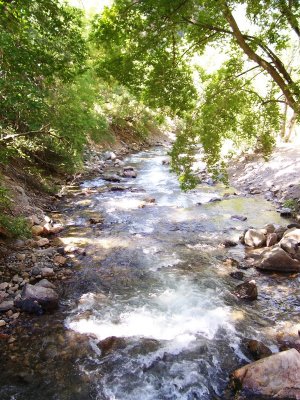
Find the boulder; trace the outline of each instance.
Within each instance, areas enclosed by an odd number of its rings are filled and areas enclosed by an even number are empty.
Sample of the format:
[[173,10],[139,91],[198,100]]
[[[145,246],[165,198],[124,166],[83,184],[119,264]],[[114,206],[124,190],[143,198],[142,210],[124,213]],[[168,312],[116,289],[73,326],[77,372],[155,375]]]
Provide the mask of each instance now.
[[261,342],[257,340],[253,339],[247,339],[246,341],[245,339],[245,344],[249,352],[255,361],[269,356],[272,355],[272,351],[265,345]]
[[300,400],[300,355],[294,348],[286,351],[275,354],[247,365],[235,371],[232,375],[232,382],[234,387],[238,390],[240,395],[245,395],[246,398],[270,398],[296,400]]
[[115,153],[111,151],[106,151],[103,155],[104,160],[106,161],[111,160],[113,161],[117,159],[117,157]]
[[255,282],[256,281],[252,280],[251,281],[247,281],[240,284],[236,286],[234,291],[233,294],[240,299],[247,300],[256,300],[258,295],[257,287]]
[[273,224],[266,224],[263,229],[267,231],[265,232],[268,234],[274,233],[276,228],[275,227]]
[[260,248],[258,247],[263,247],[266,243],[266,239],[265,230],[257,229],[249,229],[245,234],[244,239],[245,245],[251,247]]
[[288,229],[284,234],[283,237],[279,243],[280,246],[293,258],[300,260],[300,229],[294,228],[290,228],[292,229]]
[[271,247],[277,243],[277,235],[274,231],[274,233],[269,233],[267,234],[266,245],[267,247]]
[[20,299],[15,301],[15,305],[19,308],[25,311],[32,313],[41,314],[45,310],[52,310],[58,308],[58,294],[51,288],[44,287],[39,285],[33,285],[26,283],[23,288]]
[[39,282],[35,284],[35,287],[40,287],[49,288],[55,290],[56,288],[56,286],[52,283],[47,280],[47,279],[43,279],[39,281]]
[[261,259],[258,261],[257,268],[264,270],[276,271],[285,272],[300,272],[300,261],[294,259],[281,248],[282,247],[277,246],[266,250],[261,254]]

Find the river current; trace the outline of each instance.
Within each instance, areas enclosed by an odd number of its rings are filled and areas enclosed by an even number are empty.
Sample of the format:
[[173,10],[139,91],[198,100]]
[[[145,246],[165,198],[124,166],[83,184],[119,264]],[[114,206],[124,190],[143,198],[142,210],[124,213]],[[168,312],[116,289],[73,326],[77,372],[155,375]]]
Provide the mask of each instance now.
[[[275,275],[264,275],[252,269],[243,270],[246,279],[255,277],[259,292],[258,300],[251,302],[241,302],[230,293],[239,282],[229,275],[237,269],[223,262],[232,257],[243,264],[244,249],[241,244],[228,249],[220,244],[226,239],[237,241],[244,229],[250,226],[261,227],[268,223],[287,225],[271,204],[259,197],[222,196],[235,191],[219,186],[199,185],[196,190],[186,193],[181,192],[176,178],[162,162],[166,157],[165,148],[156,148],[129,157],[125,162],[137,170],[137,179],[124,178],[120,183],[112,184],[98,178],[83,182],[79,189],[88,195],[71,197],[62,205],[62,215],[67,228],[63,238],[65,244],[84,247],[87,255],[79,259],[75,276],[65,285],[60,311],[54,316],[43,316],[36,319],[37,330],[27,351],[32,353],[29,358],[34,374],[24,387],[21,383],[13,383],[0,390],[1,398],[21,400],[42,399],[65,400],[69,399],[120,400],[162,400],[223,399],[230,372],[250,361],[244,342],[245,338],[259,339],[276,352],[275,333],[290,321],[296,320],[299,312],[298,297],[299,280]],[[102,224],[90,225],[89,219],[101,214]],[[37,368],[47,368],[47,376],[36,373]],[[234,220],[233,215],[247,216],[247,221]],[[223,200],[210,202],[216,196]],[[85,338],[81,346],[80,337]]]

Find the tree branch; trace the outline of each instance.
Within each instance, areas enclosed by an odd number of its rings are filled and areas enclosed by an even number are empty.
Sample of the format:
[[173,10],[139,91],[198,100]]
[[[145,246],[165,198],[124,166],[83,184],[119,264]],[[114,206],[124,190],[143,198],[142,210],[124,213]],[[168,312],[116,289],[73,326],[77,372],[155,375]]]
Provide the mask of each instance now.
[[249,45],[246,41],[237,24],[225,0],[223,6],[223,10],[224,16],[232,29],[232,31],[238,44],[249,58],[264,69],[272,78],[279,87],[285,96],[288,104],[294,111],[298,111],[300,107],[293,95],[291,91],[288,87],[286,82],[280,74],[273,65],[258,55]]

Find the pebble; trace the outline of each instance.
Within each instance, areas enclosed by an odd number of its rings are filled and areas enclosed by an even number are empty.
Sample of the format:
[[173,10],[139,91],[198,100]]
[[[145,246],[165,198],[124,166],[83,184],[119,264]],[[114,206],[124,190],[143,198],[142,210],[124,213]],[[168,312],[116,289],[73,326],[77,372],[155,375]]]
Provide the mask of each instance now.
[[0,320],[0,327],[7,325],[5,324],[7,323],[3,320]]

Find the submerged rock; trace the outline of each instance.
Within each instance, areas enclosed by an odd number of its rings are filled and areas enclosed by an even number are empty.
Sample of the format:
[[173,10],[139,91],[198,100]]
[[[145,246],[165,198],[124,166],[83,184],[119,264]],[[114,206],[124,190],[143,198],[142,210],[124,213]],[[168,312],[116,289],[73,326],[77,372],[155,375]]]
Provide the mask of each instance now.
[[300,355],[294,348],[286,351],[275,354],[247,365],[235,371],[232,375],[232,381],[234,388],[238,390],[240,395],[244,395],[248,398],[259,398],[262,396],[269,398],[296,400],[300,400]]
[[257,268],[264,270],[276,271],[285,272],[300,272],[300,261],[293,258],[280,247],[274,247],[264,251],[261,255],[261,260],[257,263]]
[[126,347],[126,343],[124,338],[120,338],[115,336],[110,336],[112,337],[107,337],[106,339],[102,340],[97,344],[101,351],[101,353],[104,357],[107,353],[108,354],[117,349],[121,349]]
[[257,287],[255,282],[256,281],[252,280],[251,281],[247,281],[242,283],[242,284],[236,286],[234,291],[233,294],[240,299],[247,300],[256,300],[258,295]]

